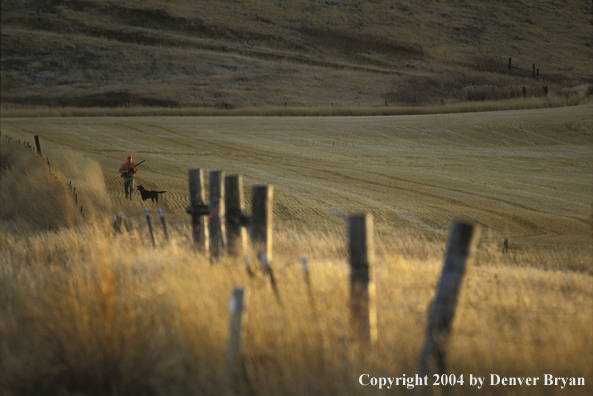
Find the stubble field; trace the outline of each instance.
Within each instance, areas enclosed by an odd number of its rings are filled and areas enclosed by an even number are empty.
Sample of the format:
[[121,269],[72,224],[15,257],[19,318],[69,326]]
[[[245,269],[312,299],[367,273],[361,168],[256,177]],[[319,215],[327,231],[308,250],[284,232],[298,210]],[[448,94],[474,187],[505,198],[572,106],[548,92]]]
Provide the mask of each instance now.
[[101,164],[109,193],[115,206],[124,204],[122,183],[117,170],[128,154],[134,154],[134,162],[147,161],[140,166],[136,183],[151,189],[167,190],[161,205],[173,220],[190,220],[184,209],[188,203],[188,169],[201,167],[208,171],[219,170],[244,176],[247,201],[253,185],[272,184],[275,189],[274,215],[276,222],[290,228],[343,232],[344,218],[350,214],[372,212],[379,234],[388,234],[395,231],[419,235],[434,240],[443,240],[453,219],[467,219],[485,227],[484,238],[499,246],[508,237],[512,250],[539,251],[579,250],[591,253],[593,158],[593,104],[566,108],[460,114],[386,117],[124,117],[20,119],[2,119],[2,133],[32,141],[32,135],[39,134],[43,147],[66,147],[81,151]]

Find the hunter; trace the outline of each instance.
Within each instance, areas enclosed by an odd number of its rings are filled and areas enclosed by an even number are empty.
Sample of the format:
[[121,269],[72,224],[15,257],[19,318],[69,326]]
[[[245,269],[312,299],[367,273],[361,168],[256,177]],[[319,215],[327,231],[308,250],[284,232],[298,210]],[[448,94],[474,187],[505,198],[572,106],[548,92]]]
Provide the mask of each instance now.
[[132,161],[132,155],[127,155],[127,162],[123,163],[120,168],[118,172],[122,174],[124,182],[125,196],[126,199],[132,199],[132,195],[134,186],[134,177],[138,172],[135,165]]

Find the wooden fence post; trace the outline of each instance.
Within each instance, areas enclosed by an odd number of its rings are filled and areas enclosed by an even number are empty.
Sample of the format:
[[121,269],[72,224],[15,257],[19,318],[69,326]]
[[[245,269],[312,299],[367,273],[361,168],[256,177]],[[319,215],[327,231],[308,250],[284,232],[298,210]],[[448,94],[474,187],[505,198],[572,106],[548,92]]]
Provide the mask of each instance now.
[[365,349],[371,349],[377,338],[377,322],[375,300],[375,285],[371,275],[373,269],[374,261],[373,218],[371,214],[352,216],[348,218],[349,232],[349,244],[351,276],[350,313],[351,325],[354,336],[360,341]]
[[225,175],[223,171],[210,172],[210,196],[211,216],[209,224],[210,228],[210,232],[211,248],[214,258],[219,259],[221,254],[221,249],[226,249],[225,212],[225,188],[224,179]]
[[420,376],[447,373],[445,365],[446,359],[446,349],[455,314],[461,282],[465,273],[467,260],[479,238],[477,228],[470,224],[454,222],[451,229],[445,261],[439,282],[435,301],[430,315],[426,341],[420,364]]
[[209,244],[209,239],[208,218],[206,217],[210,212],[210,208],[205,203],[204,172],[203,168],[189,170],[188,173],[189,179],[190,205],[186,211],[192,215],[192,232],[195,245],[208,257],[210,249]]
[[113,226],[115,231],[121,234],[122,233],[121,224],[121,220],[116,213],[113,215],[114,221]]
[[244,202],[243,179],[241,175],[234,175],[225,177],[225,201],[227,213],[226,219],[227,241],[229,254],[237,256],[244,255],[246,251],[247,239],[246,231],[244,227],[248,221],[247,217],[244,213]]
[[511,63],[512,59],[513,58],[509,57],[509,61],[508,66],[509,73],[511,72],[512,62]]
[[526,87],[522,87],[522,92],[523,98],[526,98],[527,94],[526,91]]
[[276,296],[278,303],[281,303],[279,292],[272,267],[273,223],[273,185],[266,186],[257,186],[253,188],[252,209],[252,220],[251,224],[252,242],[257,255],[264,267],[265,272],[270,278],[271,285]]
[[126,230],[129,234],[131,231],[131,229],[126,217],[123,211],[119,213],[121,214],[120,215],[121,221],[123,223]]
[[244,328],[247,315],[245,311],[248,295],[246,290],[242,288],[234,288],[230,304],[230,310],[231,316],[230,320],[227,358],[227,371],[231,383],[235,388],[239,386],[241,362],[243,354],[244,336]]
[[266,186],[257,186],[253,187],[252,212],[252,221],[251,236],[258,258],[266,265],[265,260],[270,266],[272,261],[272,255],[273,209],[273,185]]
[[306,257],[302,257],[301,261],[304,279],[309,291],[311,290],[310,273],[308,263],[308,261]]
[[42,155],[40,145],[39,136],[37,135],[35,135],[34,138],[37,150],[37,152],[41,157]]
[[161,208],[159,206],[158,211],[159,215],[161,219],[161,224],[162,222],[163,229],[167,243],[169,241],[169,237],[165,219],[164,216],[164,214]]
[[532,64],[533,78],[536,78],[536,69],[535,64]]
[[156,244],[154,235],[150,218],[149,213],[148,207],[145,207],[144,209],[148,225],[152,243],[153,247],[156,247]]

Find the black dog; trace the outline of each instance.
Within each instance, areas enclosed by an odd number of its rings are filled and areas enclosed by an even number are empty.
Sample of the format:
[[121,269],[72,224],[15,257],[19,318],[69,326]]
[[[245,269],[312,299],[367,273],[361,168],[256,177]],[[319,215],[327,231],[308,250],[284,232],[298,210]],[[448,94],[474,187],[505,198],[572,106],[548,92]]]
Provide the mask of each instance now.
[[156,201],[158,204],[158,194],[164,193],[167,191],[155,191],[147,190],[141,185],[140,184],[137,188],[138,191],[140,191],[141,197],[142,200],[145,201],[150,198],[153,202],[154,202],[156,198]]

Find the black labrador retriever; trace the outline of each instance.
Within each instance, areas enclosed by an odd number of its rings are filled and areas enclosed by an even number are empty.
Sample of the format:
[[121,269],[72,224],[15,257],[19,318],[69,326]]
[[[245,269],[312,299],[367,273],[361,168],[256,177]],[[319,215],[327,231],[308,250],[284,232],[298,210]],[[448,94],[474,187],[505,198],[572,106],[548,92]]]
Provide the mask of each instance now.
[[165,191],[159,191],[147,190],[141,185],[140,184],[137,188],[141,195],[141,200],[146,201],[147,199],[151,199],[154,202],[156,198],[156,202],[158,203],[159,196],[157,195],[160,194],[167,192]]

